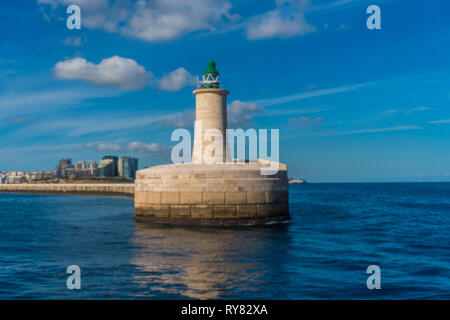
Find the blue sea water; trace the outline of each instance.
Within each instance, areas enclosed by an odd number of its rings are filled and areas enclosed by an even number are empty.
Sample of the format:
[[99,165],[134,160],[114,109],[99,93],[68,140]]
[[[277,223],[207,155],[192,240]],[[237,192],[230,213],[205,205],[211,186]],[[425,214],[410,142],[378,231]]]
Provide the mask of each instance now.
[[[292,219],[290,224],[226,229],[167,227],[138,223],[133,220],[133,200],[128,198],[95,196],[20,194],[0,194],[0,299],[172,299],[176,298],[227,299],[450,299],[450,183],[381,183],[377,184],[290,184],[290,208]],[[381,270],[381,290],[367,290],[367,266],[377,264]],[[81,267],[81,290],[68,290],[66,268],[75,264]]]

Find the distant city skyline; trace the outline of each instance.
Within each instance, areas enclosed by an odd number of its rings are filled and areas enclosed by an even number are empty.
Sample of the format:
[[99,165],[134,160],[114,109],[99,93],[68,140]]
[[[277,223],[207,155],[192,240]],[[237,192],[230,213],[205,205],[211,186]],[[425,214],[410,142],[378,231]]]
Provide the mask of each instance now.
[[[140,168],[170,162],[170,149],[177,143],[169,141],[172,131],[177,127],[193,128],[195,76],[201,76],[208,60],[214,60],[221,75],[221,81],[230,92],[228,103],[228,127],[233,128],[280,128],[280,161],[288,165],[289,176],[319,182],[450,181],[450,117],[449,106],[450,68],[450,24],[441,13],[450,8],[450,3],[397,0],[373,1],[336,0],[242,1],[196,0],[165,3],[159,0],[150,2],[91,0],[70,2],[81,6],[81,30],[68,30],[65,23],[67,3],[63,0],[18,0],[0,2],[0,28],[4,29],[0,42],[0,171],[13,170],[33,171],[53,169],[56,158],[98,159],[107,154],[139,158]],[[375,3],[381,7],[381,30],[368,30],[366,7]],[[160,18],[164,14],[170,22]]]
[[98,163],[93,160],[86,161],[80,160],[74,162],[72,158],[64,158],[59,160],[57,165],[50,170],[44,169],[27,171],[25,170],[0,170],[0,184],[11,184],[53,180],[54,179],[84,179],[99,178],[121,177],[130,180],[135,180],[138,167],[138,159],[127,156],[120,157],[112,155],[104,155]]

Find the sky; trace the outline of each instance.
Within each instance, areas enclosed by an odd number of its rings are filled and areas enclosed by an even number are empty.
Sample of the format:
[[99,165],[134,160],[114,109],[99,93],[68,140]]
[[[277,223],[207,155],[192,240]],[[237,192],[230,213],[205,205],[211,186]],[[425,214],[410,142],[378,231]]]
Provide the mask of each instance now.
[[[450,181],[450,22],[445,14],[450,8],[448,1],[389,0],[380,1],[348,0],[150,0],[3,0],[0,6],[0,170],[50,170],[63,158],[99,161],[103,155],[138,156],[140,168],[170,162],[171,132],[180,127],[192,129],[193,123],[195,78],[203,73],[209,60],[214,60],[221,75],[221,83],[228,91],[228,125],[232,128],[280,129],[280,161],[287,164],[289,176],[315,182]],[[66,8],[75,3],[81,8],[81,29],[68,30]],[[366,8],[374,3],[381,9],[381,29],[368,29]]]

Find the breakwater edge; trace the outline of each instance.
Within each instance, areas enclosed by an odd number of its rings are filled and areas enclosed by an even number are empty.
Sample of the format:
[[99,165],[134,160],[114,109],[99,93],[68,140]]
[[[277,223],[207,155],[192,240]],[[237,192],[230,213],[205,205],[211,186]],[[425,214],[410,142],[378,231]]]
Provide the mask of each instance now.
[[122,183],[112,184],[79,184],[73,183],[75,184],[6,184],[0,185],[0,192],[27,193],[60,193],[73,194],[96,195],[104,195],[119,196],[134,197],[134,192],[135,188],[134,184],[126,184]]

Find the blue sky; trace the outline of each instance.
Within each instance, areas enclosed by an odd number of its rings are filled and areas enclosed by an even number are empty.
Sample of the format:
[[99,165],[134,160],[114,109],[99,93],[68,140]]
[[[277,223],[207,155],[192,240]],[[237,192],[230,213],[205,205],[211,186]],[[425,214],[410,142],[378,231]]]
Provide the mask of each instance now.
[[[280,160],[288,164],[289,175],[315,182],[430,181],[450,181],[450,58],[450,24],[444,13],[450,8],[446,1],[387,0],[383,1],[319,0],[236,1],[196,0],[115,1],[101,0],[13,0],[0,2],[0,155],[0,170],[51,170],[59,158],[70,157],[76,160],[98,160],[105,154],[130,155],[139,157],[141,167],[169,162],[167,152],[175,143],[170,141],[171,132],[178,126],[192,127],[194,77],[202,74],[208,60],[215,60],[226,88],[231,92],[228,98],[230,127],[280,128]],[[81,9],[81,30],[69,30],[66,26],[66,7],[71,4],[79,4]],[[381,30],[369,30],[366,26],[366,7],[376,3],[381,9]]]

